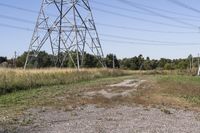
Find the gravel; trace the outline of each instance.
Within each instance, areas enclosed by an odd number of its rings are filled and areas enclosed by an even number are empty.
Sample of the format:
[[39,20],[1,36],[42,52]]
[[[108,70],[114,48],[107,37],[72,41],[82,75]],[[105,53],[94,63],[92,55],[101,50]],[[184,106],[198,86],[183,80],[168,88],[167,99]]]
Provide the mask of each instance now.
[[[24,115],[22,119],[28,119],[32,118],[32,124],[24,126],[20,126],[14,131],[21,133],[188,133],[190,132],[195,133],[199,133],[200,127],[199,114],[196,112],[180,110],[170,109],[166,109],[148,108],[140,106],[130,106],[132,107],[124,106],[119,106],[112,108],[100,108],[93,105],[86,105],[75,109],[75,110],[67,112],[59,110],[47,109],[32,109],[28,111],[26,115]],[[165,113],[169,111],[171,113]]]

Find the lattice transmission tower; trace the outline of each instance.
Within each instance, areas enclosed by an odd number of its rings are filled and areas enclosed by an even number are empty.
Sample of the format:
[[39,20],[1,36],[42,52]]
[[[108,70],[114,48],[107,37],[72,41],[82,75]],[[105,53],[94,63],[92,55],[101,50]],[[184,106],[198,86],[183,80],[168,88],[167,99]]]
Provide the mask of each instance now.
[[[84,58],[84,54],[86,50],[89,53],[94,55],[98,60],[102,66],[104,66],[103,59],[103,52],[97,31],[95,24],[90,6],[88,0],[42,0],[41,8],[39,14],[34,31],[29,48],[24,68],[26,68],[33,58],[37,58],[39,52],[43,49],[48,50],[52,53],[54,62],[56,67],[62,67],[66,59],[71,60],[74,66],[78,69],[83,66]],[[73,57],[76,52],[76,58]]]

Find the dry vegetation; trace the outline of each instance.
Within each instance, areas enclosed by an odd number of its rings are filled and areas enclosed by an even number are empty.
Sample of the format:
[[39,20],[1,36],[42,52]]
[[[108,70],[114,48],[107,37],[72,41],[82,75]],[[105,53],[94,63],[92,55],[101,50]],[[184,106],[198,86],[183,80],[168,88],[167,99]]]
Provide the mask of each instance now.
[[66,84],[75,83],[77,82],[100,78],[120,76],[128,74],[129,73],[121,70],[97,69],[83,69],[79,71],[78,71],[74,69],[50,69],[30,70],[12,69],[0,69],[0,95],[21,90],[25,90],[29,89],[36,88],[43,86],[62,85]]

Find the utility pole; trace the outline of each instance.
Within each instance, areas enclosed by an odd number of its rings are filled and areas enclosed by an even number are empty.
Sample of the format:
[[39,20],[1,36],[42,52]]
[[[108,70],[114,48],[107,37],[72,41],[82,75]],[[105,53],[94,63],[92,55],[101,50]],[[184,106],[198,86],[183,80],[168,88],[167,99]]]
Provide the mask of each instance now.
[[199,56],[200,56],[198,52],[198,68],[200,65],[200,61]]
[[200,54],[198,52],[198,71],[197,75],[200,76]]
[[[74,67],[78,69],[83,66],[84,58],[84,51],[94,55],[102,66],[105,66],[103,59],[104,56],[101,44],[95,23],[90,5],[88,0],[42,0],[42,2],[39,14],[33,34],[29,47],[25,65],[24,66],[25,69],[31,60],[37,58],[40,51],[43,50],[48,50],[50,49],[54,59],[54,63],[56,67],[63,67],[64,61],[69,60],[73,62]],[[54,11],[54,15],[49,15],[50,11]],[[74,54],[76,54],[76,59],[74,58]]]
[[16,64],[17,56],[17,52],[15,50],[14,54],[13,63],[13,67],[16,68]]
[[193,57],[190,53],[188,60],[189,60],[189,69],[191,73],[192,71],[193,61]]
[[113,53],[113,69],[115,69],[115,55]]
[[194,63],[194,59],[192,55],[192,65],[191,69],[193,70],[193,65],[194,67],[193,63],[194,65],[193,61]]
[[192,56],[190,59],[190,71],[191,73],[192,65]]

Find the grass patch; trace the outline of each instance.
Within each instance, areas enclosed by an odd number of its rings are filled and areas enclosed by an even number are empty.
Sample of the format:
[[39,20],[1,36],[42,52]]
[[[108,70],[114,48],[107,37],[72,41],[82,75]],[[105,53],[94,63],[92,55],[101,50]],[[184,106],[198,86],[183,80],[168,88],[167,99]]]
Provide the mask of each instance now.
[[145,85],[148,86],[146,89],[140,89],[137,94],[137,95],[134,99],[135,102],[141,104],[146,105],[161,106],[165,106],[179,108],[188,108],[192,109],[193,107],[195,108],[200,106],[200,77],[191,76],[185,75],[146,75],[142,77],[148,81],[149,82]]
[[[176,104],[180,106],[195,106],[199,107],[200,105],[200,77],[191,76],[181,75],[167,75],[163,76],[156,76],[155,78],[157,86],[156,85],[157,89],[153,92],[156,92],[157,96],[162,96],[163,100],[163,103],[167,103],[167,99],[169,99],[168,101],[174,99],[174,101],[171,101],[170,104]],[[165,99],[166,101],[164,101]]]
[[18,69],[0,69],[0,95],[1,95],[22,90],[26,90],[30,89],[37,88],[44,86],[64,85],[78,82],[83,81],[85,81],[99,78],[112,77],[126,75],[130,73],[127,71],[118,70],[100,69],[83,69],[79,71],[78,71],[74,69],[51,69],[31,70],[26,70],[26,71]]
[[165,83],[171,82],[183,84],[189,84],[196,85],[200,85],[200,77],[196,76],[179,75],[166,75],[164,76],[157,76],[157,79],[159,83],[162,83],[167,82]]
[[158,78],[158,84],[160,84],[161,85],[163,89],[162,92],[166,94],[171,95],[178,97],[185,98],[187,100],[192,102],[193,103],[200,103],[200,102],[197,102],[200,97],[200,77],[186,76],[163,76]]

